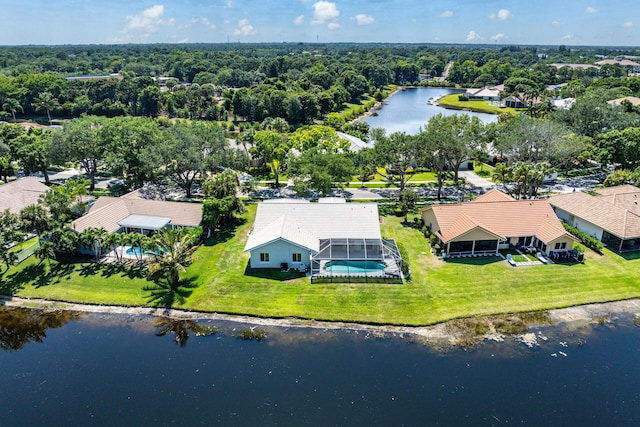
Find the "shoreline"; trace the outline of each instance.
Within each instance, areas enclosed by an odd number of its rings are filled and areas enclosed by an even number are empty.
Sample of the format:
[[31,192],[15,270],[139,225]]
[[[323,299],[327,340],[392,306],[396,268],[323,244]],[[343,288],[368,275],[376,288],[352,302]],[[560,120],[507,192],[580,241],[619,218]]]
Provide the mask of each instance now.
[[398,92],[405,90],[406,86],[397,86],[395,90],[392,92],[385,98],[381,101],[377,101],[369,110],[355,118],[349,121],[348,123],[353,124],[362,120],[368,117],[373,116],[375,112],[379,110],[383,107],[385,102]]
[[[0,296],[0,307],[19,308],[24,308],[36,310],[64,310],[84,313],[101,314],[117,314],[133,316],[151,316],[164,317],[182,320],[214,320],[225,321],[257,326],[265,326],[285,328],[307,328],[331,330],[364,331],[376,333],[408,334],[429,340],[446,340],[454,344],[458,337],[446,327],[454,320],[427,326],[410,326],[376,325],[346,322],[338,322],[300,319],[296,318],[263,318],[251,316],[191,311],[172,308],[144,307],[130,307],[105,305],[80,304],[40,299]],[[633,314],[640,319],[640,299],[625,300],[602,303],[589,304],[558,309],[548,310],[549,317],[554,324],[578,322],[594,322],[597,318],[614,314]],[[484,339],[496,339],[495,334],[487,334]]]

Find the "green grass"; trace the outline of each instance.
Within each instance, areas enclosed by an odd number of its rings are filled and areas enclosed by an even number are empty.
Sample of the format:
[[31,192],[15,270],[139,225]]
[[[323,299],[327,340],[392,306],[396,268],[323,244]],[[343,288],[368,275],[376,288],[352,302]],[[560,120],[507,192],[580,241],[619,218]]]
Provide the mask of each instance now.
[[13,246],[8,250],[11,252],[19,252],[37,243],[38,241],[38,237],[36,236],[21,242]]
[[444,96],[438,101],[438,105],[449,108],[473,111],[478,112],[496,114],[502,113],[517,114],[519,110],[512,108],[495,106],[490,104],[487,101],[481,100],[459,101],[459,93]]
[[[234,228],[218,234],[195,252],[194,260],[184,275],[184,302],[175,304],[177,308],[269,317],[296,317],[310,319],[388,324],[425,325],[456,318],[551,309],[582,304],[640,297],[640,282],[636,273],[640,265],[640,254],[621,256],[605,250],[604,257],[588,251],[585,264],[569,263],[512,268],[501,258],[471,258],[443,261],[431,255],[425,239],[417,229],[403,225],[402,218],[387,216],[383,218],[382,229],[383,236],[398,239],[407,250],[412,271],[412,280],[404,284],[310,284],[309,280],[296,273],[284,274],[274,270],[247,270],[248,256],[242,251],[255,214],[255,205],[251,205],[241,221]],[[58,270],[51,272],[47,266],[33,257],[5,274],[0,285],[0,293],[67,301],[127,305],[146,305],[150,293],[142,289],[150,284],[144,279],[144,271],[136,268],[81,263],[58,266]]]

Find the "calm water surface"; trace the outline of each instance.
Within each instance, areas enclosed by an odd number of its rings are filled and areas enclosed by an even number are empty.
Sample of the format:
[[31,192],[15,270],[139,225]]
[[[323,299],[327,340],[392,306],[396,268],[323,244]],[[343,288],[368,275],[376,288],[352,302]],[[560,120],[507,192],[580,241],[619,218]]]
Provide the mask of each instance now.
[[[640,424],[640,329],[633,325],[632,317],[618,319],[614,326],[552,327],[537,330],[548,338],[532,350],[511,338],[502,343],[485,343],[472,350],[440,350],[396,336],[380,338],[361,332],[268,328],[266,341],[243,341],[234,335],[248,326],[225,322],[167,323],[148,317],[129,317],[113,315],[85,315],[60,322],[8,319],[0,315],[0,414],[2,426],[57,425],[208,425],[302,425],[325,426],[341,425],[384,426],[419,425],[530,425],[631,426]],[[218,325],[218,333],[199,337],[191,330]],[[178,345],[173,331],[177,331],[185,346]]]
[[397,93],[387,100],[383,108],[377,111],[377,115],[363,119],[372,128],[385,128],[388,134],[399,131],[411,134],[417,134],[420,128],[426,125],[430,117],[440,113],[444,115],[459,114],[463,113],[479,117],[484,123],[497,122],[497,115],[483,113],[465,112],[447,109],[428,103],[429,99],[438,97],[460,91],[444,88],[412,88]]

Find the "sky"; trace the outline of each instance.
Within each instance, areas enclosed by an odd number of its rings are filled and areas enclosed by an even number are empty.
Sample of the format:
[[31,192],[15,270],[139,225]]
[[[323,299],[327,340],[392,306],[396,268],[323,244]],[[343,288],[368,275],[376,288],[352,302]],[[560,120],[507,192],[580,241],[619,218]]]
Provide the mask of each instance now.
[[640,3],[636,0],[338,0],[82,0],[0,0],[0,45],[28,45],[151,43],[302,42],[349,42],[501,44],[640,46]]

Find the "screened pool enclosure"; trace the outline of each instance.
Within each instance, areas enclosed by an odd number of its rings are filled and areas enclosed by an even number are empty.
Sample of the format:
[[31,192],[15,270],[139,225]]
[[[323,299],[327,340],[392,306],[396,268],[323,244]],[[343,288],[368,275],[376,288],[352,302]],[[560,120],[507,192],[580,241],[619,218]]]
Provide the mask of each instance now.
[[319,251],[311,257],[311,271],[312,279],[329,279],[336,278],[361,281],[365,279],[400,279],[402,275],[402,260],[397,246],[394,240],[390,239],[356,238],[329,238],[320,240]]

